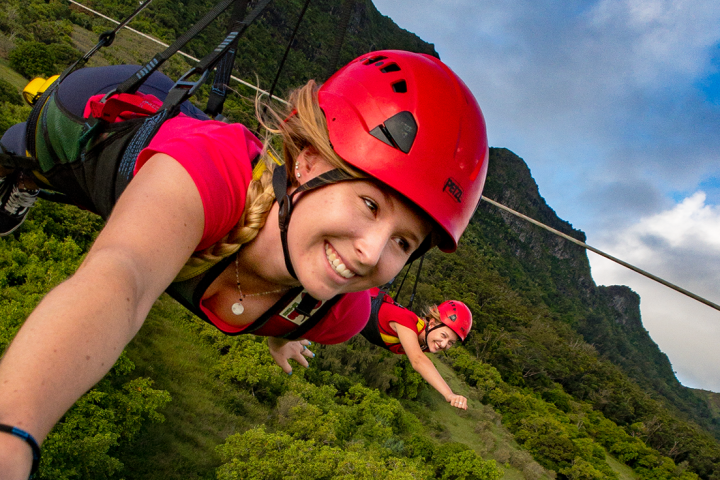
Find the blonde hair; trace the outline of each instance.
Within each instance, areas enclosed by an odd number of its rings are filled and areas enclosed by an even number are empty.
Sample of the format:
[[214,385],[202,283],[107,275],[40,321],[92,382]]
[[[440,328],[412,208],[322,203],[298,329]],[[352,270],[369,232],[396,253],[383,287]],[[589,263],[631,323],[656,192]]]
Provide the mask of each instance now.
[[[288,111],[282,114],[256,101],[256,114],[260,123],[269,133],[266,139],[262,159],[264,168],[259,178],[254,178],[249,185],[246,198],[245,209],[238,223],[226,236],[211,246],[201,251],[195,252],[177,276],[175,281],[183,281],[201,273],[224,258],[237,252],[241,246],[254,240],[264,225],[275,198],[272,182],[273,171],[277,164],[273,159],[275,155],[270,144],[274,137],[279,137],[282,142],[282,153],[288,177],[294,187],[299,185],[293,171],[297,157],[306,147],[313,147],[332,167],[340,169],[359,180],[368,176],[349,165],[334,152],[330,141],[326,120],[318,101],[318,87],[314,80],[310,80],[307,84],[293,91],[290,96]],[[265,119],[261,111],[269,115],[269,119]]]
[[430,324],[433,320],[437,324],[442,324],[440,315],[439,310],[437,305],[431,305],[426,311],[424,315],[424,319]]

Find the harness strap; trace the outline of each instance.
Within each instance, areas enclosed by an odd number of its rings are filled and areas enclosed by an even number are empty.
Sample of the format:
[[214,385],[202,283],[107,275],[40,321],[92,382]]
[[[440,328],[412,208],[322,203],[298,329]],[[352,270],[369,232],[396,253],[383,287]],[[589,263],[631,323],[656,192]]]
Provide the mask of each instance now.
[[[231,48],[222,58],[217,66],[213,86],[210,93],[206,107],[204,111],[212,118],[214,118],[221,114],[227,94],[227,87],[229,83],[238,47],[238,38],[236,38]],[[243,21],[241,17],[247,9],[248,0],[236,0],[229,24],[230,26],[228,33],[235,31],[239,31],[242,27]]]
[[388,349],[388,347],[382,339],[379,327],[379,311],[385,300],[387,293],[381,289],[380,292],[371,302],[371,309],[370,316],[367,323],[361,332],[361,335],[371,343],[384,349]]
[[134,75],[127,79],[119,86],[114,91],[118,93],[135,93],[140,86],[145,80],[151,74],[168,59],[179,50],[221,14],[234,0],[222,0],[196,24],[175,40],[175,42],[162,52],[157,54],[144,66]]
[[[344,295],[337,295],[329,300],[325,301],[321,307],[296,329],[282,336],[282,338],[289,340],[296,340],[301,338],[321,321],[329,311]],[[304,312],[301,308],[306,299],[308,303],[313,303],[317,301],[308,294],[304,297],[302,303],[295,309],[302,315],[308,316],[310,312]]]
[[[233,43],[264,10],[272,0],[261,0],[252,12],[241,23],[241,30],[230,32],[220,44],[193,67],[181,76],[169,92],[160,110],[167,112],[165,119],[174,117],[179,111],[179,105],[191,97],[207,79],[210,72],[231,48]],[[155,58],[139,71],[114,90],[108,93],[102,101],[106,101],[114,95],[121,93],[134,93],[145,80],[162,62],[156,62],[159,56],[165,61],[165,56],[172,50],[177,50],[228,6],[233,0],[223,0],[201,21],[179,39],[167,50]],[[196,75],[200,75],[199,80],[192,82],[187,80]]]
[[0,165],[7,168],[14,169],[35,170],[39,170],[40,168],[39,162],[35,158],[26,156],[16,155],[15,153],[8,150],[0,143]]

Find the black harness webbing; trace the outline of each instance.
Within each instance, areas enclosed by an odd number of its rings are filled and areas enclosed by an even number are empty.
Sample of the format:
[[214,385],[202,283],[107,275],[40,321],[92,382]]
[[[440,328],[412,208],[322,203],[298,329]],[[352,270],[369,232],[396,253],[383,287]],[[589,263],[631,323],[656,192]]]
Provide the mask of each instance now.
[[18,155],[6,149],[0,143],[0,165],[7,168],[11,169],[38,170],[40,167],[39,163],[35,158]]
[[[176,116],[180,110],[180,105],[192,96],[207,79],[210,72],[230,50],[234,42],[258,16],[262,13],[272,0],[262,0],[248,16],[241,22],[236,23],[241,26],[240,30],[230,32],[222,43],[182,76],[178,80],[168,93],[163,104],[157,112],[145,120],[124,152],[117,175],[124,175],[127,179],[131,178],[135,162],[141,150],[146,147],[165,121]],[[119,87],[106,95],[105,99],[117,93],[121,93],[120,88],[129,83],[134,92],[151,73],[142,73],[144,69],[132,76]],[[200,75],[199,80],[193,82],[186,80],[195,75]],[[228,2],[224,1],[211,12],[216,16],[217,7]],[[202,23],[209,23],[207,14]],[[152,68],[157,68],[158,64]]]
[[379,327],[379,311],[382,305],[385,301],[386,292],[380,289],[380,294],[371,300],[371,310],[369,320],[361,332],[361,335],[372,344],[388,350],[390,349],[388,347],[382,339]]
[[[204,111],[212,118],[218,117],[222,112],[227,93],[229,83],[237,52],[239,37],[235,39],[231,48],[217,65],[213,84],[206,107]],[[229,25],[228,33],[235,31],[239,31],[242,27],[242,17],[246,10],[249,0],[236,0],[233,10]]]
[[111,93],[135,93],[139,87],[151,73],[152,73],[168,59],[178,51],[207,26],[236,0],[222,0],[197,23],[179,37],[164,51],[155,55],[152,59],[135,74],[126,80]]
[[27,121],[26,128],[26,148],[31,157],[36,157],[36,144],[35,137],[39,120],[40,114],[51,95],[59,86],[62,81],[71,73],[85,65],[90,58],[101,48],[111,45],[114,41],[117,32],[124,27],[153,1],[147,0],[142,3],[127,17],[121,22],[111,31],[103,32],[99,37],[98,43],[79,59],[62,72],[56,81],[48,88],[45,91],[36,102]]
[[[288,312],[297,319],[297,314],[308,318],[292,330],[280,337],[290,340],[301,338],[321,321],[328,312],[344,295],[339,295],[325,302],[313,313],[313,309],[317,306],[318,301],[305,292],[302,287],[295,287],[288,291],[275,304],[256,320],[240,332],[227,332],[215,326],[227,335],[251,334],[259,331],[271,321],[282,319],[295,323],[295,320],[289,320]],[[200,307],[204,293],[211,284],[234,260],[235,256],[231,255],[223,259],[204,273],[180,282],[173,283],[165,290],[187,309],[208,323],[213,324]],[[299,304],[293,309],[288,310],[298,296],[302,296]]]
[[301,11],[294,29],[289,40],[282,58],[277,71],[269,92],[268,103],[272,99],[276,86],[288,55],[293,43],[295,37],[300,26],[306,11],[309,5],[310,0],[306,0],[306,1]]

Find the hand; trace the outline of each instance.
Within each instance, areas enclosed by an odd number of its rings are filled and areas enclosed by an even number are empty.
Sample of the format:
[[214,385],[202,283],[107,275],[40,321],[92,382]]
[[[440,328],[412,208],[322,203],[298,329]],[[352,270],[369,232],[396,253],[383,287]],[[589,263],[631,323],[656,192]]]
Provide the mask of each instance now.
[[292,375],[292,368],[288,361],[289,359],[293,359],[303,366],[308,368],[309,364],[306,358],[312,358],[316,355],[307,348],[312,343],[308,340],[290,341],[273,337],[268,337],[268,343],[269,351],[275,361],[287,375]]
[[467,410],[468,405],[467,404],[467,400],[464,396],[452,394],[445,399],[453,406],[460,409]]

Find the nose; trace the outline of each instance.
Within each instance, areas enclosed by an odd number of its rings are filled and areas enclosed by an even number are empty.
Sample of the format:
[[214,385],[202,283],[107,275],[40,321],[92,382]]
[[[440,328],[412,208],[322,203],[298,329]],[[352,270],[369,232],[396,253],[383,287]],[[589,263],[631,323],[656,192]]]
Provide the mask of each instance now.
[[361,265],[369,269],[373,268],[377,266],[387,245],[390,240],[390,234],[380,229],[367,229],[356,242],[355,247],[358,258]]

